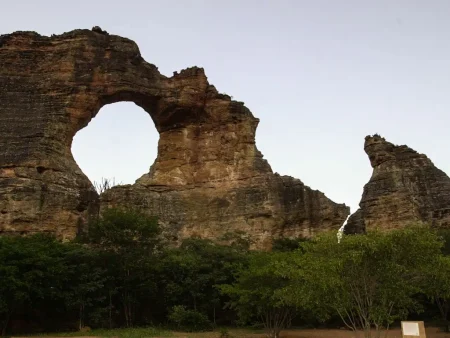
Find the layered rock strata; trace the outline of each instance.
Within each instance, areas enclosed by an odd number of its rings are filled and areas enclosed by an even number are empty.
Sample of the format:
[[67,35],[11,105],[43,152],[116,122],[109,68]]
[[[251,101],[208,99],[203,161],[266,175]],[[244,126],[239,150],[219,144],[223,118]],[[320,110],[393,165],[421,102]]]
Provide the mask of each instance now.
[[[90,214],[101,208],[113,206],[136,207],[158,217],[161,223],[175,240],[196,235],[207,238],[217,238],[230,232],[239,231],[250,234],[256,247],[268,247],[275,236],[310,236],[323,229],[337,229],[347,217],[350,208],[331,201],[322,193],[305,186],[300,180],[275,174],[255,145],[255,132],[259,121],[242,102],[233,101],[229,96],[220,93],[208,81],[202,68],[188,68],[170,77],[162,76],[156,67],[143,59],[136,44],[129,39],[111,35],[98,28],[91,30],[77,30],[51,37],[42,36],[33,32],[18,32],[0,37],[0,233],[20,233],[51,232],[64,239],[71,239],[84,227]],[[151,117],[160,136],[157,158],[149,171],[131,185],[115,187],[99,197],[90,182],[77,165],[71,153],[71,146],[74,135],[89,124],[103,105],[130,100],[144,109]]]
[[384,229],[399,228],[419,222],[429,224],[434,227],[450,228],[450,178],[441,170],[435,167],[431,160],[426,156],[415,151],[405,145],[399,146],[394,145],[378,135],[366,137],[364,147],[370,161],[373,171],[371,178],[365,186],[359,209],[350,217],[345,228],[346,233],[361,233],[369,229],[379,228]]

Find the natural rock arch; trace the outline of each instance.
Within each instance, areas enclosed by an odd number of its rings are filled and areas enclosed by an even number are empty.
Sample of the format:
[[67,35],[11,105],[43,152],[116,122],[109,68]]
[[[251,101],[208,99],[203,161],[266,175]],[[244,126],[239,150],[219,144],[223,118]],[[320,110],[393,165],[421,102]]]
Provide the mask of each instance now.
[[89,181],[76,164],[70,150],[73,136],[92,119],[103,105],[121,101],[132,101],[150,114],[160,135],[157,158],[149,173],[141,177],[135,184],[113,189],[102,196],[101,207],[116,205],[138,207],[159,217],[161,223],[178,239],[193,235],[215,238],[233,230],[242,230],[252,234],[256,247],[269,246],[273,237],[282,236],[311,235],[323,228],[339,228],[349,212],[349,207],[331,201],[321,192],[311,190],[299,180],[275,174],[255,146],[255,132],[259,121],[244,105],[217,91],[208,81],[202,68],[193,67],[167,77],[160,74],[155,66],[144,61],[134,41],[96,30],[77,30],[57,36],[47,37],[31,32],[20,32],[0,36],[0,232],[52,232],[63,238],[73,238],[86,221],[90,210],[98,207],[98,197]]
[[92,119],[88,125],[77,132],[73,139],[71,150],[74,158],[80,168],[88,177],[98,192],[102,182],[114,185],[132,184],[145,173],[148,173],[150,167],[156,160],[159,135],[149,114],[140,107],[131,102],[119,102],[102,107],[97,115]]

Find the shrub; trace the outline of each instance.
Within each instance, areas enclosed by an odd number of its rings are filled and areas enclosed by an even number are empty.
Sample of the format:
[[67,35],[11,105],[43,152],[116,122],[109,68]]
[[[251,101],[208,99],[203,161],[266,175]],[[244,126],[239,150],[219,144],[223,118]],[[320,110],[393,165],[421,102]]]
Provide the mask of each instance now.
[[169,315],[169,321],[173,323],[176,327],[178,329],[184,330],[189,332],[196,331],[205,331],[212,328],[211,323],[206,315],[195,310],[186,309],[185,306],[178,305],[173,307],[171,312]]
[[232,337],[228,330],[225,328],[221,328],[220,331],[220,338],[230,338]]

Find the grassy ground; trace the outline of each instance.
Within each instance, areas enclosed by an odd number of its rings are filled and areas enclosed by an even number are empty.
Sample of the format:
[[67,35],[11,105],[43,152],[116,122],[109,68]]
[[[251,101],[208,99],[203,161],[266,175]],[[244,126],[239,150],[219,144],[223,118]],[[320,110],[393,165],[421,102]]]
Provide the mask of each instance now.
[[[78,332],[40,335],[39,337],[74,337],[105,338],[109,337],[120,338],[141,338],[152,337],[191,338],[220,338],[220,331],[210,332],[192,333],[168,331],[152,328],[135,328],[133,329],[99,330],[93,330],[89,332],[82,333]],[[345,330],[335,330],[310,329],[306,330],[290,330],[282,332],[280,338],[355,338],[353,332]],[[264,334],[261,332],[239,329],[229,329],[230,338],[263,338]],[[435,328],[426,328],[427,338],[450,338],[450,334],[442,332]],[[399,329],[394,329],[389,332],[388,338],[401,338],[402,336]],[[361,333],[358,337],[362,337]]]
[[[220,331],[219,329],[213,332],[197,332],[193,333],[169,331],[155,328],[131,328],[129,329],[115,329],[111,330],[101,329],[84,332],[51,333],[41,334],[32,336],[35,338],[40,337],[50,337],[54,338],[58,337],[73,337],[96,338],[137,338],[156,337],[161,338],[165,337],[178,338],[220,338]],[[227,330],[232,336],[234,338],[259,337],[256,331],[241,329],[232,329]],[[23,338],[21,337],[15,336],[15,338]]]
[[104,329],[98,329],[87,332],[74,332],[60,333],[62,332],[54,333],[49,333],[36,335],[33,337],[99,337],[115,337],[126,338],[149,337],[174,337],[173,333],[169,331],[148,327],[150,328],[141,328],[119,329],[114,329],[110,330]]

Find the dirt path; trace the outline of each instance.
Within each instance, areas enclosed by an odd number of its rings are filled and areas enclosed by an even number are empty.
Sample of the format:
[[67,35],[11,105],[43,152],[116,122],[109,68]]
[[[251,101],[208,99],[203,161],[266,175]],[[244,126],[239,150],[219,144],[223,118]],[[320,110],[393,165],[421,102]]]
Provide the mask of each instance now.
[[[344,330],[313,330],[295,330],[282,332],[281,338],[355,338],[354,334],[350,331]],[[450,338],[450,333],[439,332],[439,330],[435,328],[426,329],[427,338]],[[397,329],[389,332],[388,338],[402,338],[401,330]],[[361,331],[360,337],[364,337],[363,336]]]
[[[289,330],[281,332],[280,338],[356,338],[352,331],[344,330],[333,330],[312,329],[308,330]],[[176,334],[174,338],[219,338],[219,333],[204,332],[206,333],[184,333]],[[261,334],[252,334],[244,331],[236,330],[230,330],[230,334],[235,338],[265,338],[265,335]],[[426,330],[427,338],[450,338],[450,333],[441,332],[436,328],[427,328]],[[388,338],[402,338],[401,329],[394,329],[389,332]],[[361,331],[358,338],[364,337]]]

